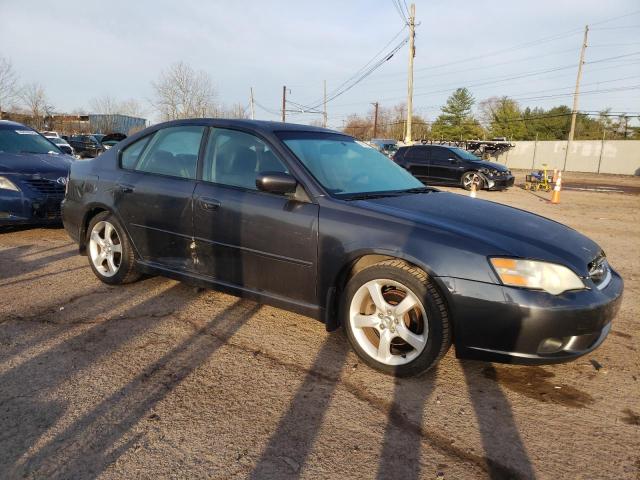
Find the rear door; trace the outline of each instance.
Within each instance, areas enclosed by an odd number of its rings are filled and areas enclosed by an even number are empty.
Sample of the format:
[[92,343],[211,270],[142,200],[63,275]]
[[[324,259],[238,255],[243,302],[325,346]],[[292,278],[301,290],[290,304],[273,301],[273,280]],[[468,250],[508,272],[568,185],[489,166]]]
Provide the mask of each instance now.
[[318,205],[293,200],[286,196],[258,191],[255,184],[259,172],[288,172],[286,165],[274,152],[267,142],[250,133],[231,129],[211,128],[203,161],[202,182],[197,185],[194,195],[194,224],[199,272],[222,283],[308,303],[315,303],[318,218]]
[[190,125],[165,128],[128,146],[119,154],[122,169],[115,193],[117,212],[124,223],[142,260],[176,270],[196,270],[191,248],[193,233],[192,223],[193,193],[195,188],[198,157],[205,126]]

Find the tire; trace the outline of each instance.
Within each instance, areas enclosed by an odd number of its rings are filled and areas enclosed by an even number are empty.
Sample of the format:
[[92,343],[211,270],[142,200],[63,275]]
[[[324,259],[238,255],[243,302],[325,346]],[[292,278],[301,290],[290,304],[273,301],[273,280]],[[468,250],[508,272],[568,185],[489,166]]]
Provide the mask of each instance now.
[[131,283],[139,279],[142,275],[136,271],[134,252],[131,244],[123,228],[117,218],[109,212],[101,212],[91,219],[87,232],[87,251],[89,263],[94,273],[102,282],[112,285]]
[[[472,181],[476,183],[476,190],[482,190],[484,187],[484,181],[479,173],[476,171],[471,170],[466,172],[462,175],[461,182],[461,186],[466,190],[471,190]],[[475,179],[473,178],[475,175]]]
[[[351,346],[364,363],[377,370],[399,377],[419,376],[434,366],[447,352],[451,344],[452,336],[447,309],[443,298],[425,272],[400,260],[388,260],[373,265],[359,272],[348,281],[341,301],[341,316],[343,328]],[[415,302],[415,306],[404,312],[405,308]],[[378,301],[374,301],[374,295],[378,296]],[[402,338],[410,339],[411,343]],[[384,308],[379,308],[380,302]]]

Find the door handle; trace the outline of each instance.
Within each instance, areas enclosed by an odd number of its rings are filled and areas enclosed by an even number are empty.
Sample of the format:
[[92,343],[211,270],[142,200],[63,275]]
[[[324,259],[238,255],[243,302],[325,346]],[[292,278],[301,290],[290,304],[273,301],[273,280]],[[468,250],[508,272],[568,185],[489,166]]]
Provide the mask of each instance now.
[[135,189],[133,185],[125,184],[118,184],[118,189],[123,193],[132,193],[136,190]]
[[211,198],[202,197],[200,198],[199,199],[199,204],[201,208],[205,210],[212,211],[216,210],[220,207],[220,203],[218,200]]

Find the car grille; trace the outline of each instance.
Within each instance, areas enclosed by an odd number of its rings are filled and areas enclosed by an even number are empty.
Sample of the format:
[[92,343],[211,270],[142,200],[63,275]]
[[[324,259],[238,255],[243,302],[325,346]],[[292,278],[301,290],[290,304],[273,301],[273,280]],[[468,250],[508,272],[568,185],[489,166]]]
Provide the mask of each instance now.
[[605,255],[602,253],[588,264],[589,275],[590,279],[594,282],[598,289],[604,288],[610,282],[611,278],[611,271]]
[[58,183],[54,180],[37,178],[26,179],[26,183],[33,189],[39,193],[44,194],[50,196],[62,197],[64,195],[65,187],[64,185]]

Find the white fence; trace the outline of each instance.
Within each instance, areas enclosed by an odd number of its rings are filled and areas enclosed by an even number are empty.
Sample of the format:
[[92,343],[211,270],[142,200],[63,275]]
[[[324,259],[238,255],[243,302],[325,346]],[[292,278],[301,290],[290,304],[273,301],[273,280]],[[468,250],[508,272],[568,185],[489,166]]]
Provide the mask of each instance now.
[[568,171],[598,173],[640,175],[640,141],[632,140],[590,140],[588,141],[572,141],[567,152],[567,141],[523,141],[513,142],[515,147],[500,155],[497,161],[515,169],[541,169],[544,163],[551,169],[563,169]]

